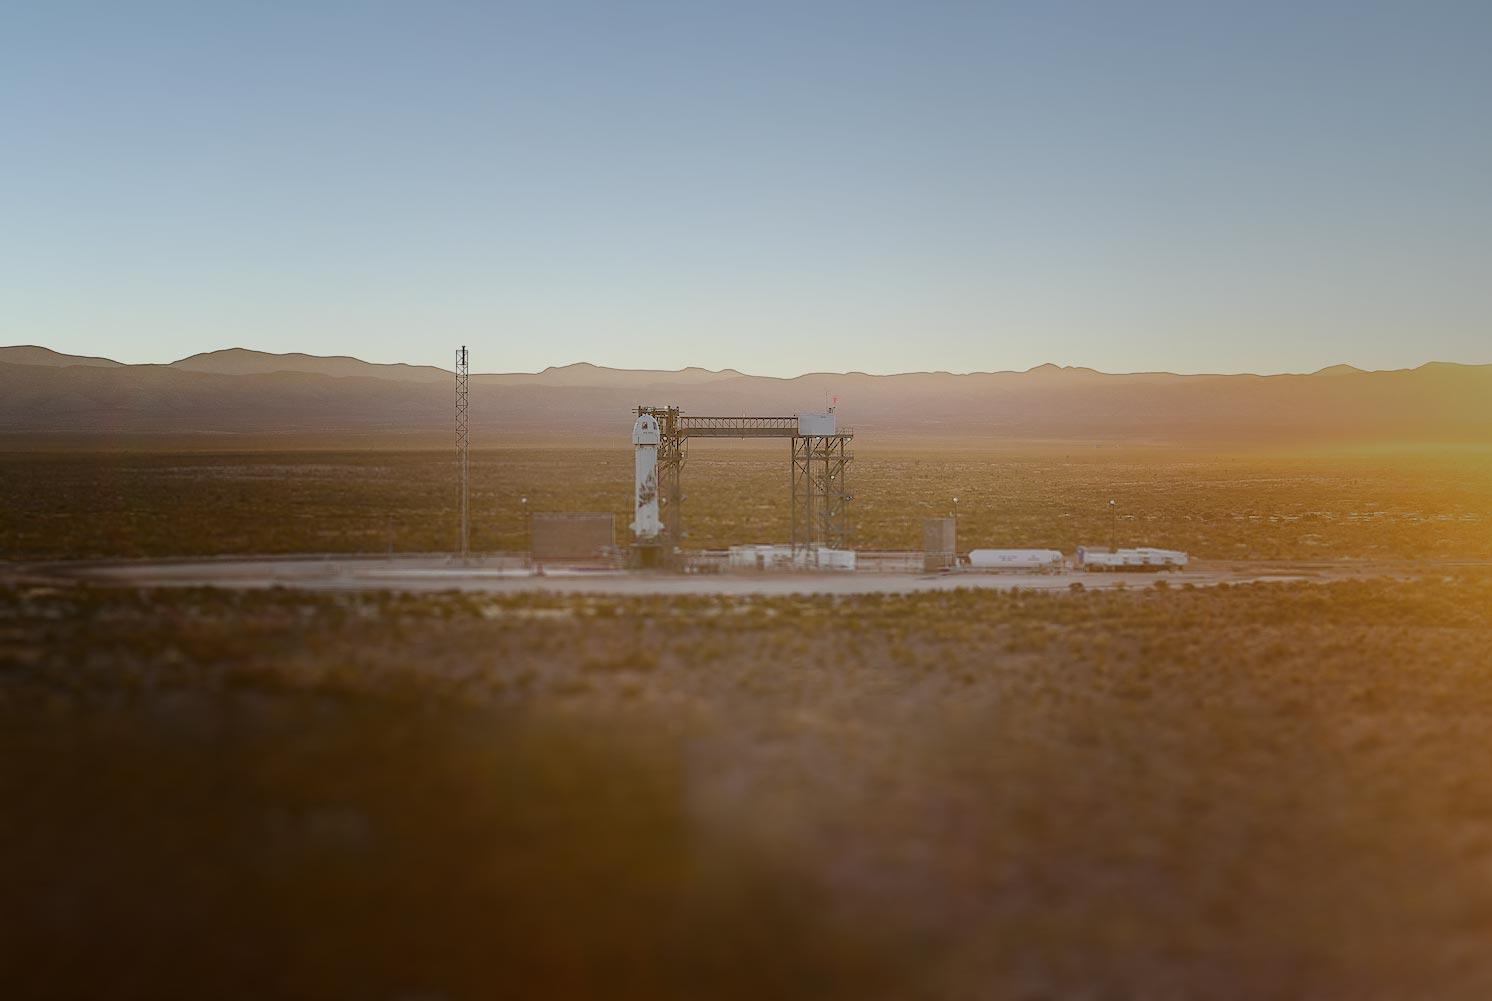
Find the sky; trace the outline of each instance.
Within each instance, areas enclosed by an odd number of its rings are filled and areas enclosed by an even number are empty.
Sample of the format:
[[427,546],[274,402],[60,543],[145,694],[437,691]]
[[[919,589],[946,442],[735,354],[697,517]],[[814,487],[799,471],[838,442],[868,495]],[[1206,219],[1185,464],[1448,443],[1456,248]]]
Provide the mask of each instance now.
[[456,345],[470,345],[474,371],[530,371],[580,361],[630,368],[727,367],[758,373],[1021,370],[1047,361],[1115,371],[1307,371],[1342,362],[1373,369],[1492,358],[1492,2],[1025,2],[475,3],[409,2],[49,2],[0,4],[0,341],[150,363],[229,346],[450,366]]

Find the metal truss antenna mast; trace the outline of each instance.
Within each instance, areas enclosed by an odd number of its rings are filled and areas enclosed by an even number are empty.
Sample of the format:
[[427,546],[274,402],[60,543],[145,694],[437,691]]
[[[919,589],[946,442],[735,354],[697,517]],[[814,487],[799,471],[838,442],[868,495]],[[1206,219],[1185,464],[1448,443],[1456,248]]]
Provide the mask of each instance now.
[[469,476],[469,360],[466,345],[458,349],[456,356],[456,432],[458,461],[460,472],[461,494],[460,552],[463,560],[469,558],[469,507],[468,498]]

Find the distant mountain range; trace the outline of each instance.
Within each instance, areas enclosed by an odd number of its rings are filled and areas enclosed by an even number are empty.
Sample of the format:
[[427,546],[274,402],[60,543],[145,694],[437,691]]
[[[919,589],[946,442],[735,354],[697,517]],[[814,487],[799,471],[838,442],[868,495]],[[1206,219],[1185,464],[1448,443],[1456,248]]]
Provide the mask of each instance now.
[[[901,374],[817,373],[786,380],[693,368],[676,371],[618,370],[581,363],[529,373],[471,375],[471,423],[487,445],[554,435],[625,436],[638,403],[680,405],[688,414],[773,415],[820,409],[836,396],[842,421],[862,433],[897,439],[913,435],[1150,440],[1431,440],[1492,442],[1492,366],[1431,363],[1414,369],[1368,372],[1340,364],[1308,375],[1178,375],[1170,373],[1104,374],[1091,369],[1044,365],[1022,372]],[[265,353],[237,348],[198,354],[167,365],[126,365],[103,358],[71,356],[34,346],[0,347],[0,433],[267,435],[433,435],[452,428],[454,373],[434,367],[370,363],[349,357]]]

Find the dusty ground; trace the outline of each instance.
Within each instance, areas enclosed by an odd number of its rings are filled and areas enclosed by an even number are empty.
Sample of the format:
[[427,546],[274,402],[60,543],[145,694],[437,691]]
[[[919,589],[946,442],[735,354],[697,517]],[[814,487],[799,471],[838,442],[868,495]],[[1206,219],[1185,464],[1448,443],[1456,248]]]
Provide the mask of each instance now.
[[1122,589],[1164,583],[1169,586],[1201,586],[1271,580],[1339,580],[1386,576],[1413,577],[1469,564],[1347,561],[1340,562],[1274,561],[1255,563],[1196,562],[1185,571],[1161,573],[998,573],[960,572],[933,574],[851,573],[768,573],[667,574],[549,566],[537,573],[515,560],[477,559],[464,564],[450,557],[317,557],[298,558],[84,561],[0,567],[0,578],[75,581],[128,586],[205,586],[244,588],[289,587],[326,591],[387,590],[428,591],[456,590],[499,594],[542,593],[571,594],[672,595],[904,594],[961,589],[1015,590]]

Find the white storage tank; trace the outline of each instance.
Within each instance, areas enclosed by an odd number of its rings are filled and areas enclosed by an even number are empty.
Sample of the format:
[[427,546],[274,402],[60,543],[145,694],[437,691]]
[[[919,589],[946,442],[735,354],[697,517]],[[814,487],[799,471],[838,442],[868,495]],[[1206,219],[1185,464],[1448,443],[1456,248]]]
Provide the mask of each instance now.
[[1142,547],[1133,551],[1140,557],[1143,566],[1178,570],[1187,566],[1189,559],[1187,552],[1147,547]]
[[1188,565],[1189,558],[1186,552],[1146,547],[1123,549],[1111,552],[1106,549],[1091,549],[1079,546],[1076,553],[1076,565],[1082,569],[1095,571],[1154,570],[1180,570]]
[[1061,569],[1063,558],[1060,551],[1049,549],[974,549],[968,553],[968,565],[974,569],[996,570],[1049,571]]

